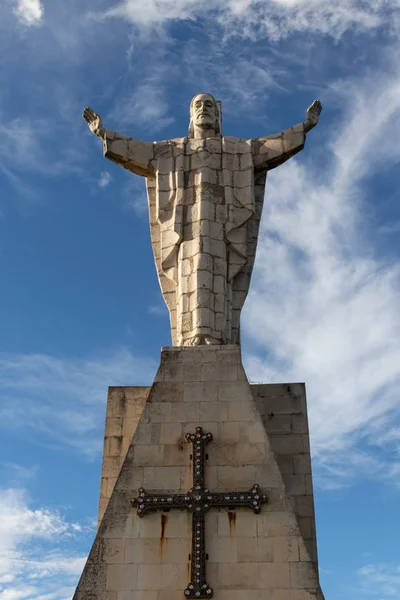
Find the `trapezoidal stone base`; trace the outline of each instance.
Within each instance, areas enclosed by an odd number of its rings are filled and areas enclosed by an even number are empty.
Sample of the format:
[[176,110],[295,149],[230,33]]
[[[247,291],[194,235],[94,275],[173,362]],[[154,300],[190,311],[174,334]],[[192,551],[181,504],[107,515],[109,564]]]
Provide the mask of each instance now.
[[[205,347],[164,348],[158,373],[151,388],[109,388],[98,531],[73,600],[181,600],[186,597],[213,597],[217,600],[323,600],[318,578],[311,471],[304,386],[300,384],[250,386],[243,370],[239,346],[213,346]],[[201,478],[208,490],[190,491]],[[200,434],[200,439],[187,437]]]

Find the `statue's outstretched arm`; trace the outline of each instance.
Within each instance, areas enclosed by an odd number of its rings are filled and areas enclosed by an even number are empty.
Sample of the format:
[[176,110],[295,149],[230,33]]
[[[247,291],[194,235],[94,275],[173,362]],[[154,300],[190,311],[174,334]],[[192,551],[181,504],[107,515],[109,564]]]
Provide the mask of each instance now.
[[97,136],[103,140],[105,157],[120,165],[138,175],[149,177],[154,176],[154,169],[151,163],[154,157],[153,144],[148,142],[144,142],[130,137],[125,136],[103,127],[102,118],[89,107],[86,107],[83,112],[83,117],[92,132]]
[[260,138],[254,140],[254,164],[256,169],[261,170],[269,170],[277,167],[303,149],[306,138],[306,133],[317,125],[322,108],[322,106],[319,100],[315,100],[306,112],[306,120],[292,127],[277,134]]

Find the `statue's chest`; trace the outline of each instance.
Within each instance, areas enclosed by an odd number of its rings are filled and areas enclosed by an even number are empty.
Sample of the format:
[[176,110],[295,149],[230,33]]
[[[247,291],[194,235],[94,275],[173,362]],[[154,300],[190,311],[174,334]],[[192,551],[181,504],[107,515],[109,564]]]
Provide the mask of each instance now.
[[186,147],[186,155],[187,159],[186,163],[189,171],[199,171],[206,169],[219,170],[223,168],[222,163],[222,146],[220,140],[188,140]]

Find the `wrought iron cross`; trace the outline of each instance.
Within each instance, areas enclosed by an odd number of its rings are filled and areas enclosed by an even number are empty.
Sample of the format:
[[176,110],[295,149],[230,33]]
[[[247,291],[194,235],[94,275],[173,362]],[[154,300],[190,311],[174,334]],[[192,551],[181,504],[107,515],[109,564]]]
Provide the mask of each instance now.
[[191,442],[193,446],[193,487],[185,494],[170,494],[163,492],[159,494],[150,494],[140,487],[138,496],[130,501],[133,507],[137,507],[137,515],[142,518],[147,512],[157,510],[167,510],[173,508],[187,509],[192,512],[192,541],[191,564],[191,580],[184,592],[186,598],[212,598],[213,590],[206,581],[206,551],[205,528],[205,513],[212,507],[250,507],[257,515],[261,510],[261,504],[267,502],[267,495],[261,494],[260,487],[256,484],[247,492],[228,492],[214,493],[209,491],[205,486],[204,472],[205,468],[205,447],[213,438],[212,433],[204,433],[201,427],[197,427],[195,433],[186,433],[186,441]]

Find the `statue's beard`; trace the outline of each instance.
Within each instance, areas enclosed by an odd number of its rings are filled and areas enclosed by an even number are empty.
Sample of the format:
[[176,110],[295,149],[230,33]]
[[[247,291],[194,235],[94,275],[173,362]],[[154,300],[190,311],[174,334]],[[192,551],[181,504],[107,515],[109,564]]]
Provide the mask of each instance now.
[[216,125],[215,122],[212,121],[207,119],[208,120],[202,121],[201,119],[197,119],[195,122],[195,126],[200,128],[202,129],[206,129],[215,130]]

